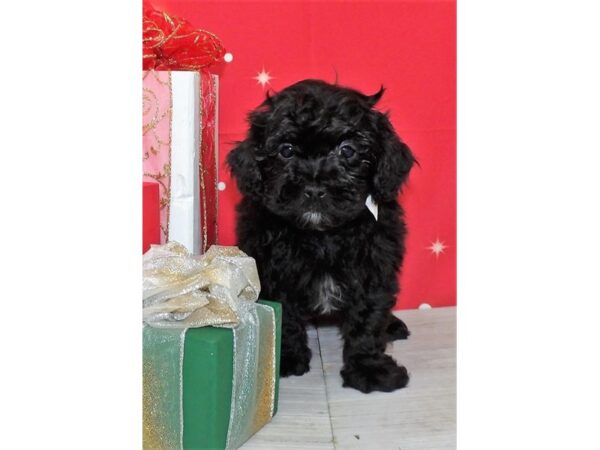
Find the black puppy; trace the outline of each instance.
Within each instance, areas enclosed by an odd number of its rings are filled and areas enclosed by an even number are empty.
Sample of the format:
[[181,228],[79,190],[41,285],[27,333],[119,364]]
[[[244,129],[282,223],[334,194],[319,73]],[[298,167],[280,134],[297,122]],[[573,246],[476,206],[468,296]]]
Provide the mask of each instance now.
[[[306,321],[312,317],[335,312],[341,319],[340,329],[344,340],[342,377],[345,385],[364,392],[393,390],[404,387],[408,382],[407,370],[384,353],[387,341],[408,337],[409,333],[404,323],[390,314],[398,291],[397,274],[403,261],[405,229],[402,210],[397,201],[397,195],[415,160],[408,147],[399,139],[386,115],[373,109],[384,89],[369,97],[355,90],[316,80],[305,80],[291,86],[271,97],[249,115],[250,127],[246,138],[228,156],[228,163],[244,198],[238,206],[237,234],[239,247],[256,259],[262,285],[261,297],[283,302],[283,324],[281,376],[301,375],[308,371],[311,354],[307,344]],[[369,197],[378,206],[369,210],[365,203]]]

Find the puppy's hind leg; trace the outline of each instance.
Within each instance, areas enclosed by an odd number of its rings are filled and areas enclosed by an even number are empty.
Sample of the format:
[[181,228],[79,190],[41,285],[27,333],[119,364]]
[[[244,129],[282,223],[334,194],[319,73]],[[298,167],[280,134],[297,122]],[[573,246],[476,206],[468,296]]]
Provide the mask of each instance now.
[[400,340],[407,339],[411,334],[406,324],[400,319],[391,313],[389,315],[385,333],[385,338],[387,342],[391,342],[395,340]]

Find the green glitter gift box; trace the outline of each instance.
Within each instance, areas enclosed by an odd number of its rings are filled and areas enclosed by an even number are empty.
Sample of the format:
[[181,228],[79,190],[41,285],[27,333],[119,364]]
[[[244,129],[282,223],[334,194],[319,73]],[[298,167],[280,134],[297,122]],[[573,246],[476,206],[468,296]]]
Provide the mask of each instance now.
[[270,420],[277,410],[278,396],[282,309],[279,303],[261,300],[254,304],[250,321],[234,328],[204,327],[184,330],[144,327],[144,449],[222,449],[237,448]]

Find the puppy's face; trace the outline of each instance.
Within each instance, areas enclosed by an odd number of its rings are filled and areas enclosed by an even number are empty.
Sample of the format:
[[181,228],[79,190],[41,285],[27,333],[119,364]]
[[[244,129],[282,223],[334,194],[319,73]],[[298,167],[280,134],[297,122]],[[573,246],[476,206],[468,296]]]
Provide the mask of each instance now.
[[371,194],[377,202],[394,200],[400,186],[406,177],[414,160],[407,146],[399,140],[386,116],[372,108],[384,91],[370,97],[353,90],[314,80],[307,80],[291,86],[267,100],[249,116],[250,128],[247,138],[230,153],[228,161],[242,193],[258,200],[273,213],[284,218],[299,228],[321,230],[337,227],[355,218],[364,210],[366,197]]

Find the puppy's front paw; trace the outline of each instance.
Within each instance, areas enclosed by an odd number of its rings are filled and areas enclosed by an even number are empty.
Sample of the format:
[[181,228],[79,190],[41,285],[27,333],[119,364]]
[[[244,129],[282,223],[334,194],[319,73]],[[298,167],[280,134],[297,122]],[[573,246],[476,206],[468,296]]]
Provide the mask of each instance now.
[[395,340],[407,339],[410,335],[410,331],[404,322],[400,319],[390,314],[390,319],[388,324],[386,328],[385,337],[388,342],[391,342]]
[[372,357],[359,359],[345,366],[340,373],[343,379],[343,386],[354,388],[364,393],[369,393],[373,391],[377,391],[390,392],[404,387],[408,384],[409,376],[405,367],[399,365],[388,355],[384,354],[375,358]]
[[310,361],[312,353],[309,347],[295,352],[282,352],[280,367],[280,377],[286,377],[292,375],[298,376],[302,375],[310,370]]

